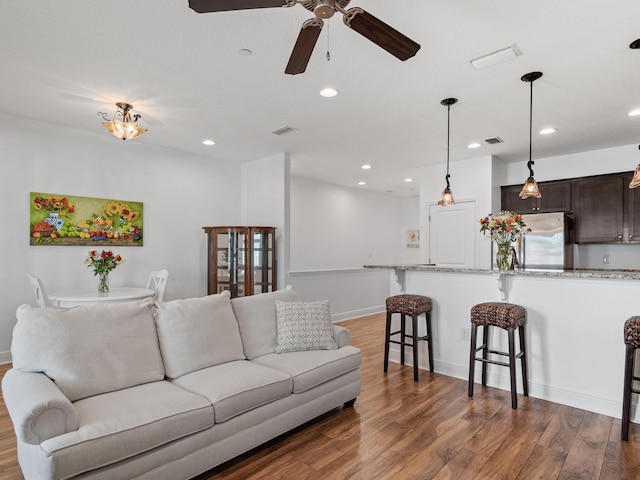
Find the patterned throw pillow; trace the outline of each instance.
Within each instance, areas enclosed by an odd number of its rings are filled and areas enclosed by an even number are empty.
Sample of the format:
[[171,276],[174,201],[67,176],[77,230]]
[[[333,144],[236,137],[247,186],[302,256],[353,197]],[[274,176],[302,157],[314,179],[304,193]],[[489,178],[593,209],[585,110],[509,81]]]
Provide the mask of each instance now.
[[290,302],[276,301],[277,325],[277,342],[276,353],[309,350],[330,350],[337,349],[337,345],[333,337],[333,327],[330,315],[329,300],[314,302]]

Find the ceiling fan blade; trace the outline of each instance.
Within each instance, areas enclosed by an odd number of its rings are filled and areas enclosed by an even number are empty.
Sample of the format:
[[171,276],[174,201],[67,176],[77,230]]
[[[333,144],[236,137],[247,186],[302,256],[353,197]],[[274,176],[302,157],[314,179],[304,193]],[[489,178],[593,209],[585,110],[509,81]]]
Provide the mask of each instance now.
[[305,22],[302,27],[285,70],[286,74],[294,75],[302,73],[305,71],[324,24],[322,20],[316,17]]
[[287,0],[189,0],[189,7],[199,13],[203,13],[225,11],[251,9],[263,8],[282,7],[287,5]]
[[369,13],[357,7],[348,10],[344,16],[344,23],[351,28],[396,57],[404,61],[414,56],[421,47],[420,45]]

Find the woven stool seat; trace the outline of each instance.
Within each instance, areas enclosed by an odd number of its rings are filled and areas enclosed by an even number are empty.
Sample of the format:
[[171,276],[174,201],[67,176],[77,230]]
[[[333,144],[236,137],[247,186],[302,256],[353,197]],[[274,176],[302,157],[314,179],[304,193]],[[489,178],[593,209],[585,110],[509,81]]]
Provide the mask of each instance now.
[[471,310],[471,322],[477,325],[491,325],[506,329],[520,327],[526,323],[526,310],[522,307],[518,305],[507,303],[492,302],[488,303],[483,303],[473,306]]
[[630,345],[631,345],[635,348],[640,348],[640,316],[634,316],[625,321],[624,326],[624,343]]
[[[516,374],[515,365],[518,358],[521,362],[524,395],[528,397],[528,384],[526,364],[525,327],[527,319],[526,310],[521,306],[508,303],[491,302],[474,305],[471,309],[471,340],[469,374],[468,396],[472,398],[475,378],[475,361],[482,362],[482,385],[487,386],[487,364],[492,364],[509,367],[510,375],[512,408],[517,409]],[[507,331],[508,339],[508,352],[491,349],[489,345],[489,327],[498,327]],[[477,347],[477,333],[478,327],[483,327],[482,345]],[[490,355],[508,356],[508,362],[504,362],[490,358]],[[518,329],[520,352],[516,354],[515,347],[515,333]],[[482,351],[482,357],[476,357],[478,351]]]
[[[433,360],[431,326],[431,311],[432,305],[431,298],[426,296],[411,294],[402,294],[389,297],[386,300],[386,325],[385,340],[384,373],[388,371],[389,347],[391,343],[400,345],[400,361],[403,366],[405,363],[405,347],[411,347],[413,352],[413,359],[414,381],[418,381],[418,342],[422,340],[427,341],[428,354],[430,371],[433,372]],[[426,336],[418,336],[418,316],[425,314],[426,330]],[[400,329],[396,331],[391,332],[392,314],[401,314]],[[411,317],[411,334],[406,334],[406,316]],[[393,339],[392,337],[399,334],[400,336],[399,340]]]
[[389,297],[386,300],[386,311],[392,313],[398,313],[406,315],[417,315],[431,311],[432,304],[431,303],[431,298],[425,296],[410,294],[402,294]]
[[628,440],[628,436],[630,421],[631,399],[632,393],[639,394],[640,389],[633,387],[633,381],[640,381],[640,378],[635,375],[635,359],[636,349],[640,348],[640,316],[634,316],[626,320],[623,327],[624,341],[626,347],[623,398],[623,405],[621,435],[622,440]]

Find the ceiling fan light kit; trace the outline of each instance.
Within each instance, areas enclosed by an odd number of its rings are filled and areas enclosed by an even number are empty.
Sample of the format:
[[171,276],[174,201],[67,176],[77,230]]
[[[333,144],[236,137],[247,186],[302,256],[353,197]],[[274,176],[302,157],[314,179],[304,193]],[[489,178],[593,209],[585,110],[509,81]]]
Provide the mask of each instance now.
[[296,75],[305,71],[320,34],[324,25],[323,19],[332,18],[337,11],[343,15],[344,24],[402,61],[406,60],[414,56],[420,50],[420,45],[369,13],[360,8],[344,9],[352,0],[189,0],[189,7],[199,13],[204,13],[262,8],[291,7],[299,3],[305,8],[313,12],[315,17],[304,22],[285,70],[285,74]]
[[[124,140],[137,138],[140,135],[148,131],[148,129],[143,128],[136,122],[142,116],[138,114],[131,115],[130,110],[134,108],[132,105],[125,102],[116,103],[117,110],[111,120],[108,120],[106,112],[98,112],[98,114],[106,121],[101,123],[109,132],[117,138]],[[118,120],[116,116],[120,116],[123,120]]]

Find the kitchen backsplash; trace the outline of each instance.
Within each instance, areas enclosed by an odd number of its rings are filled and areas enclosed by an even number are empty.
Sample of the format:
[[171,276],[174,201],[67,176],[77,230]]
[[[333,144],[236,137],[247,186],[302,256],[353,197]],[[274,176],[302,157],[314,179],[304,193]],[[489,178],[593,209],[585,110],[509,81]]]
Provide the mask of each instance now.
[[574,247],[574,267],[581,269],[610,269],[615,270],[640,269],[640,244],[576,244]]

